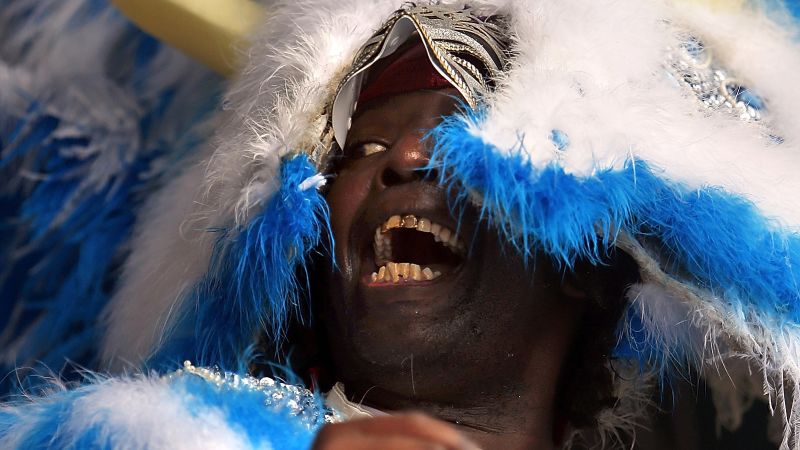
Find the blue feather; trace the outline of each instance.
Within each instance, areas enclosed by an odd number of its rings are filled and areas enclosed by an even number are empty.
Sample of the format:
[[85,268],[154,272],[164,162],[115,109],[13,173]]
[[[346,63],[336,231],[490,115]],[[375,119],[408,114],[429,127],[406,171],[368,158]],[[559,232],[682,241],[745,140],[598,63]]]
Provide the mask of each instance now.
[[183,303],[192,313],[185,317],[167,344],[148,362],[152,366],[161,367],[188,357],[202,365],[215,364],[230,368],[241,367],[248,355],[247,350],[258,333],[263,332],[276,344],[282,340],[289,317],[300,318],[300,289],[308,280],[308,273],[304,272],[307,255],[320,244],[323,231],[329,227],[328,210],[324,197],[314,188],[302,190],[299,185],[317,172],[315,167],[304,154],[283,161],[280,170],[280,188],[271,198],[264,209],[243,228],[235,230],[222,230],[216,242],[209,271]]
[[[661,178],[658,170],[641,161],[627,163],[619,170],[598,168],[592,176],[582,178],[566,173],[556,165],[541,169],[531,166],[522,145],[503,153],[470,133],[466,124],[482,121],[482,113],[472,113],[467,117],[450,116],[429,134],[436,140],[428,169],[436,169],[441,182],[458,185],[459,202],[467,201],[469,192],[478,192],[482,199],[481,214],[526,256],[542,249],[556,261],[569,267],[578,257],[602,264],[607,247],[613,245],[618,229],[657,242],[664,255],[662,269],[679,279],[724,298],[730,307],[752,310],[776,326],[775,332],[800,325],[800,235],[781,228],[760,213],[753,204],[740,197],[713,186],[695,189]],[[654,358],[680,353],[681,349],[650,349]]]
[[[235,382],[233,377],[226,378],[229,382],[219,383],[186,373],[176,373],[165,379],[131,379],[97,380],[91,384],[67,391],[56,392],[44,397],[5,405],[0,411],[0,444],[9,449],[80,448],[160,448],[181,438],[174,433],[211,433],[223,427],[250,448],[277,448],[289,450],[303,450],[309,448],[326,412],[318,396],[301,392],[297,395],[283,391],[277,387],[263,386],[259,390]],[[131,411],[149,410],[175,425],[189,421],[202,428],[177,430],[146,418],[131,418]],[[196,436],[188,436],[186,440],[197,441]],[[119,400],[109,407],[111,398]],[[298,410],[294,409],[297,403],[302,407]],[[222,436],[210,436],[218,440]]]
[[751,0],[754,4],[763,8],[773,19],[777,19],[778,23],[782,23],[791,26],[791,22],[787,23],[785,19],[788,18],[796,23],[800,21],[800,0]]
[[[181,167],[174,163],[189,154],[206,135],[191,128],[215,109],[221,79],[126,22],[107,0],[49,2],[34,0],[15,0],[0,10],[0,67],[12,66],[23,75],[30,65],[54,64],[50,61],[27,61],[26,49],[57,36],[60,45],[80,45],[87,25],[110,44],[94,56],[106,71],[83,73],[71,67],[66,77],[58,68],[37,71],[48,77],[31,92],[24,90],[32,85],[8,78],[0,106],[0,175],[5,181],[0,189],[0,231],[4,236],[0,243],[0,397],[17,389],[17,376],[28,390],[39,379],[10,373],[20,367],[41,365],[57,371],[68,361],[92,368],[101,332],[98,318],[114,287],[137,211],[149,193]],[[51,21],[55,15],[65,21]]]

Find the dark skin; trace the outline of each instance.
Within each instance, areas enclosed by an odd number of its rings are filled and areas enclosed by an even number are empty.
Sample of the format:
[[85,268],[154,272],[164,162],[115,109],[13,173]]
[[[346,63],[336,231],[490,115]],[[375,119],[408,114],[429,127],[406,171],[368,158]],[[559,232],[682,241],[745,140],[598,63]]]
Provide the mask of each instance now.
[[[480,221],[475,209],[465,208],[460,222],[451,216],[449,192],[419,171],[428,161],[430,143],[424,139],[425,133],[458,108],[455,89],[413,92],[380,99],[359,107],[348,135],[345,156],[328,194],[338,270],[330,271],[329,294],[322,315],[334,365],[350,399],[387,412],[420,411],[450,424],[419,416],[400,415],[327,426],[319,436],[314,448],[437,448],[470,448],[463,436],[483,448],[524,449],[553,449],[559,378],[583,314],[585,296],[578,280],[553,270],[546,257],[525,262],[495,231]],[[371,284],[369,275],[376,270],[372,242],[376,228],[393,214],[423,216],[459,232],[471,250],[458,267],[448,268],[438,280],[401,284]]]

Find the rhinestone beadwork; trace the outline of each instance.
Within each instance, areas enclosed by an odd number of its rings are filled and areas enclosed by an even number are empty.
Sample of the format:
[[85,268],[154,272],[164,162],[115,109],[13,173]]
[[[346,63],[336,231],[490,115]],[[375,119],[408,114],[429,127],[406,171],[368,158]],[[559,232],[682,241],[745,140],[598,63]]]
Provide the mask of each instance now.
[[309,429],[314,429],[325,423],[333,423],[342,421],[341,417],[333,411],[323,406],[321,401],[310,390],[293,385],[284,383],[267,377],[257,378],[250,376],[242,376],[214,368],[196,367],[189,361],[185,361],[183,367],[165,377],[173,379],[185,376],[196,376],[214,384],[221,389],[246,390],[262,393],[264,397],[264,406],[278,412],[285,412],[294,417],[298,418],[303,425]]
[[479,99],[487,94],[494,80],[503,69],[508,59],[507,44],[502,27],[496,19],[481,19],[465,10],[436,5],[422,5],[416,6],[410,4],[404,8],[396,11],[359,51],[349,72],[343,79],[339,86],[338,91],[353,77],[367,66],[374,62],[390,31],[400,19],[408,19],[413,23],[422,41],[434,56],[432,62],[447,75],[448,80],[460,91],[468,105],[475,108]]
[[670,77],[693,94],[704,108],[711,110],[728,110],[740,119],[747,122],[756,122],[761,121],[764,104],[763,100],[734,77],[714,59],[712,52],[700,40],[693,36],[689,36],[676,48],[668,48],[665,65]]

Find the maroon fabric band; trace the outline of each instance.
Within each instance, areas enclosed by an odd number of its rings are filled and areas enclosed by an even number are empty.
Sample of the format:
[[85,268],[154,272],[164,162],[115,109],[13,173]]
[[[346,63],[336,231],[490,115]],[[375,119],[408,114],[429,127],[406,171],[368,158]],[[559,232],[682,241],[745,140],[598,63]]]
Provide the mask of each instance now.
[[441,75],[437,71],[431,62],[422,43],[418,43],[410,46],[398,56],[394,55],[394,59],[376,73],[370,75],[358,98],[358,103],[362,104],[380,97],[390,96],[425,89],[438,89],[452,87],[451,83]]

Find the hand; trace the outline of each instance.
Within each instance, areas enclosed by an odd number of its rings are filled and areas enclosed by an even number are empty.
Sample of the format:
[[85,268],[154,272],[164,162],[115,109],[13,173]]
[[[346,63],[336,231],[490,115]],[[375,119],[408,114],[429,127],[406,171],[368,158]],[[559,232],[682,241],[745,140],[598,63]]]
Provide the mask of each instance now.
[[452,426],[442,421],[434,419],[419,413],[411,413],[357,420],[324,426],[316,437],[312,450],[365,450],[370,449],[395,450],[479,450],[477,446],[463,436]]

